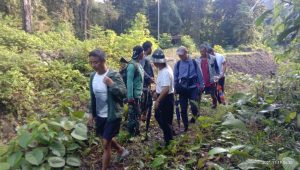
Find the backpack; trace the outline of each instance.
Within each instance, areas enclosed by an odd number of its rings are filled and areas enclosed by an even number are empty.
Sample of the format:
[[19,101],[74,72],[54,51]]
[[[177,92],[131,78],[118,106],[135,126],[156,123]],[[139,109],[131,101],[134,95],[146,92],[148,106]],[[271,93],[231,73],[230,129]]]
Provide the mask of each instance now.
[[[184,77],[179,80],[178,81],[175,86],[175,89],[178,94],[185,93],[188,91],[189,87],[190,84],[194,81],[196,80],[192,79],[194,78]],[[197,68],[197,64],[195,60],[193,58],[192,61],[194,65],[195,70],[195,72]],[[177,66],[178,73],[179,71],[180,62],[179,60],[176,66]],[[190,70],[190,65],[188,69],[188,75]]]
[[127,69],[130,64],[133,64],[135,68],[134,76],[134,80],[138,74],[138,65],[131,62],[127,63],[129,64],[123,69],[125,70],[121,70],[125,72],[122,73],[122,78],[125,84],[126,89],[127,87]]

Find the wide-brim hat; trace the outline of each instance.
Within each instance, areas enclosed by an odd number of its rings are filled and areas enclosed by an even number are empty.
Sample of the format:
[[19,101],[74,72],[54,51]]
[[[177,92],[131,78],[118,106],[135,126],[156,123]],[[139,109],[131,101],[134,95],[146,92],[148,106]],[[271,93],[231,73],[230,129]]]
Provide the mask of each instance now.
[[153,63],[166,63],[167,61],[163,52],[161,49],[157,49],[153,52],[152,59]]

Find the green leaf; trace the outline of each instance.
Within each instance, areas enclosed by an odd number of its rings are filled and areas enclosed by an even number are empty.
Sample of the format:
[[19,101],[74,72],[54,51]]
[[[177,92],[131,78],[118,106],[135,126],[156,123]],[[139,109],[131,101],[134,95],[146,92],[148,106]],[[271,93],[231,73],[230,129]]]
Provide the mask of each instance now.
[[236,145],[232,146],[229,150],[229,152],[233,152],[237,150],[241,149],[245,147],[245,145]]
[[65,120],[61,121],[61,123],[62,127],[66,130],[72,130],[75,126],[75,122],[74,121]]
[[282,159],[282,165],[284,169],[285,170],[294,170],[299,164],[295,159],[288,157],[286,157]]
[[86,140],[87,138],[87,129],[86,125],[82,124],[83,123],[78,123],[77,125],[76,123],[75,129],[72,131],[71,136],[76,139],[81,140]]
[[32,138],[32,134],[27,131],[22,131],[20,136],[19,139],[19,145],[23,148],[27,148],[27,147],[31,142]]
[[37,148],[31,151],[26,153],[25,155],[25,159],[30,163],[33,165],[39,165],[41,164],[44,157],[43,150],[42,148]]
[[229,118],[225,120],[222,124],[223,126],[227,126],[227,127],[239,129],[244,130],[246,129],[246,126],[245,125],[241,120],[233,118]]
[[10,164],[5,162],[1,162],[3,163],[0,163],[0,170],[9,170],[10,166]]
[[163,155],[160,155],[154,159],[151,165],[152,168],[158,168],[164,165],[162,164],[165,164],[166,160],[167,157]]
[[18,151],[14,153],[7,158],[7,162],[9,163],[10,167],[15,167],[20,161],[23,155],[24,154],[20,151]]
[[272,10],[268,10],[266,11],[257,18],[255,24],[257,25],[255,26],[260,26],[265,19],[270,13],[271,15]]
[[228,152],[228,149],[223,148],[219,147],[217,147],[212,149],[211,149],[208,154],[211,156],[214,156],[212,155],[223,153]]
[[75,150],[81,147],[79,145],[75,143],[72,143],[68,145],[67,148],[68,152],[69,151]]
[[49,157],[48,160],[49,165],[54,168],[59,168],[65,166],[65,160],[63,158],[59,157]]
[[264,165],[266,164],[265,161],[252,159],[247,159],[246,161],[239,164],[238,167],[242,169],[243,170],[258,169],[258,165]]
[[82,119],[83,118],[85,113],[81,111],[74,111],[76,112],[72,112],[72,115],[77,118]]
[[61,157],[65,155],[65,151],[66,151],[65,147],[62,143],[57,141],[57,142],[52,143],[50,146],[50,148],[53,154],[57,156],[61,156]]
[[67,164],[71,166],[78,167],[81,165],[81,160],[79,158],[75,157],[68,157],[66,161]]

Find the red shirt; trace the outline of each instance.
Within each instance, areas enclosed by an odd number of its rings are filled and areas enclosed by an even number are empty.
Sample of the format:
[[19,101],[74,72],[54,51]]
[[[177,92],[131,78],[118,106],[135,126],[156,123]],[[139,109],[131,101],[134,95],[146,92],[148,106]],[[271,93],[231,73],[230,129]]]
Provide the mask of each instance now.
[[207,87],[211,86],[210,79],[208,64],[208,59],[200,59],[202,60],[201,63],[201,68],[203,76],[205,87]]

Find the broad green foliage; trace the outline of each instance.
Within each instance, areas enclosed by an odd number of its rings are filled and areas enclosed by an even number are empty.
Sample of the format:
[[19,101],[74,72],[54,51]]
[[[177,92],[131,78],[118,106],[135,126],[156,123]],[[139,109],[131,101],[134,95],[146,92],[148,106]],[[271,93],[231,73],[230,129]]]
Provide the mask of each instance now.
[[299,39],[300,19],[299,12],[300,8],[300,4],[299,0],[284,1],[282,0],[275,0],[274,3],[273,9],[266,10],[261,16],[257,18],[256,24],[259,25],[263,23],[265,28],[265,43],[273,48],[276,55],[278,59],[290,59],[294,61],[299,62],[300,58],[298,50],[299,46]]
[[[67,164],[72,167],[77,167],[81,165],[81,161],[78,157],[74,156],[80,154],[80,148],[86,147],[86,144],[82,143],[82,140],[85,140],[87,135],[87,127],[82,123],[82,119],[79,117],[72,116],[68,117],[52,117],[44,118],[39,120],[35,120],[22,127],[18,131],[18,136],[9,143],[7,151],[3,154],[2,153],[0,159],[4,164],[6,161],[11,169],[15,169],[26,166],[30,169],[34,167],[40,167],[49,166],[54,168],[63,167]],[[75,125],[66,128],[66,124]],[[75,130],[76,136],[73,135]]]
[[187,47],[188,48],[190,52],[195,52],[197,49],[196,45],[194,41],[191,37],[192,36],[186,35],[185,35],[181,37],[181,41],[182,45]]
[[214,45],[214,47],[213,47],[215,52],[217,53],[224,54],[225,52],[225,51],[222,46],[218,45]]

